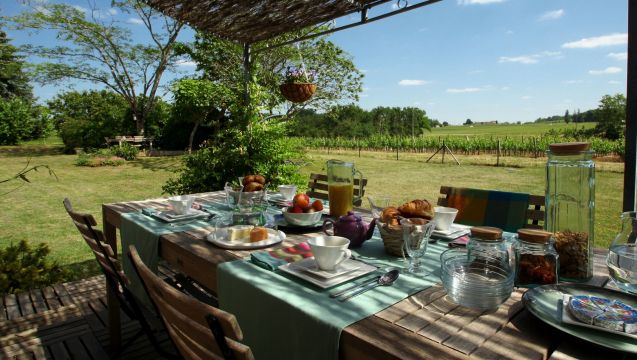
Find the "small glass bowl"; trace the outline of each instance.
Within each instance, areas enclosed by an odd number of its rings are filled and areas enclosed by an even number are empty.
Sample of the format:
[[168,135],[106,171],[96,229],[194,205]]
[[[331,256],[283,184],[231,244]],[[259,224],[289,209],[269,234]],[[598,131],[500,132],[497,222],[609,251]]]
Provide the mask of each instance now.
[[514,272],[508,264],[503,264],[499,259],[482,256],[478,258],[474,256],[468,256],[467,249],[451,249],[441,253],[441,280],[450,298],[458,304],[466,307],[486,310],[496,308],[510,297],[514,284]]

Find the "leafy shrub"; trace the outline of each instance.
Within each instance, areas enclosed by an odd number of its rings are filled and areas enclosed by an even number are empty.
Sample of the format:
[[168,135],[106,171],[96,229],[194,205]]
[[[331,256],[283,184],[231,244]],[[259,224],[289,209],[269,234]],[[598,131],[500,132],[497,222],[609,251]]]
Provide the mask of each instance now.
[[27,103],[15,97],[7,100],[0,98],[0,145],[16,145],[20,140],[28,139],[34,127],[34,125],[31,113],[31,106]]
[[135,160],[139,152],[138,148],[130,144],[125,142],[120,146],[115,146],[110,148],[110,153],[115,156],[122,158],[127,161]]
[[91,150],[87,152],[79,154],[75,164],[78,166],[98,167],[103,166],[119,166],[125,163],[124,159],[113,154],[112,149],[107,149]]
[[299,148],[294,145],[285,134],[285,126],[281,124],[271,124],[262,122],[256,123],[244,130],[240,130],[233,128],[222,130],[215,138],[211,139],[211,145],[200,150],[184,158],[184,167],[176,179],[170,179],[163,187],[164,192],[171,194],[202,192],[221,189],[226,182],[247,174],[260,174],[265,176],[273,187],[283,183],[303,185],[307,180],[298,173],[298,166],[286,163],[286,160],[304,158]]
[[22,240],[18,245],[12,245],[0,250],[0,293],[3,294],[20,292],[31,289],[45,287],[63,280],[67,275],[65,271],[55,262],[50,262],[47,258],[50,251],[47,245],[43,243],[39,244],[33,249],[26,241]]

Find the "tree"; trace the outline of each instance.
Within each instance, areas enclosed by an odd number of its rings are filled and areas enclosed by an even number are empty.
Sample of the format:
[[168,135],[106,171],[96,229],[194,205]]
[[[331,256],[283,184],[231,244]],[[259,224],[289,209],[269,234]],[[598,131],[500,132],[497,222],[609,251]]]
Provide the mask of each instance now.
[[442,124],[443,127],[445,127],[449,126],[449,123],[446,121],[445,120]]
[[152,41],[150,45],[134,43],[131,31],[119,25],[112,19],[108,22],[102,18],[98,9],[92,8],[85,12],[70,5],[38,2],[37,6],[10,19],[19,30],[32,29],[38,32],[54,32],[59,40],[65,42],[68,46],[24,46],[22,50],[29,54],[41,57],[44,61],[33,66],[34,79],[41,83],[50,83],[61,82],[71,79],[82,80],[102,85],[123,97],[130,107],[138,134],[144,134],[146,116],[151,112],[156,102],[157,92],[163,73],[173,66],[176,59],[173,50],[182,24],[160,14],[144,4],[141,0],[126,0],[124,1],[113,1],[113,5],[124,12],[136,14],[145,26]]
[[[309,108],[326,111],[334,105],[358,99],[358,95],[362,90],[362,73],[357,70],[348,54],[331,42],[322,37],[316,38],[298,43],[298,47],[291,45],[268,49],[269,45],[294,38],[300,34],[308,34],[308,29],[296,33],[283,35],[271,40],[258,43],[253,46],[254,54],[252,58],[252,81],[263,90],[264,95],[259,97],[259,103],[254,105],[261,107],[267,113],[272,114],[279,109],[287,107],[284,115],[291,116],[302,109]],[[198,65],[198,69],[203,71],[203,78],[216,83],[224,84],[228,91],[235,93],[235,98],[243,100],[244,80],[243,67],[243,48],[237,44],[224,40],[209,34],[197,33],[194,46],[180,46],[179,52],[190,56]],[[289,103],[281,96],[278,87],[283,81],[284,71],[288,66],[297,66],[304,64],[306,69],[316,71],[318,75],[316,82],[318,90],[310,100],[301,104]]]
[[32,90],[27,76],[23,70],[24,62],[23,58],[18,56],[16,47],[10,44],[5,32],[0,30],[0,98],[4,99],[8,99],[12,97],[17,97],[30,104],[33,99]]
[[619,139],[623,132],[623,128],[625,124],[626,99],[623,94],[616,94],[614,95],[604,95],[600,101],[597,111],[598,124],[596,126],[596,131],[606,138],[614,140]]
[[463,125],[472,125],[473,123],[473,121],[472,120],[468,118]]
[[571,119],[570,118],[569,111],[568,108],[565,112],[564,117],[564,121],[567,125],[569,123]]
[[175,102],[173,111],[186,121],[195,123],[189,137],[188,152],[192,152],[192,147],[195,134],[199,126],[203,123],[214,120],[221,121],[225,114],[218,109],[227,109],[232,100],[232,96],[225,87],[206,80],[182,79],[173,85],[173,91]]

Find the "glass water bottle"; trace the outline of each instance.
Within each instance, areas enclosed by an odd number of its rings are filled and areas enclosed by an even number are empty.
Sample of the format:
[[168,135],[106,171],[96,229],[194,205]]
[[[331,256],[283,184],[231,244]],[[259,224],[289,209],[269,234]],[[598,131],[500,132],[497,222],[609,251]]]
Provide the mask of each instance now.
[[545,227],[547,231],[554,233],[555,247],[559,255],[559,281],[586,281],[592,278],[593,274],[594,217],[595,193],[595,166],[592,159],[593,155],[589,143],[575,142],[567,143],[551,144],[548,153],[548,161],[546,167],[546,195],[545,199],[546,217]]

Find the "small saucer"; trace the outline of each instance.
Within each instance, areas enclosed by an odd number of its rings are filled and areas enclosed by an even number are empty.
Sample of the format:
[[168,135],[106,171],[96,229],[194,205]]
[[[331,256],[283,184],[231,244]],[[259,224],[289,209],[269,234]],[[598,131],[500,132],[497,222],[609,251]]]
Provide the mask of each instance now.
[[318,266],[317,261],[313,258],[309,258],[305,260],[307,262],[307,266],[304,264],[296,264],[294,265],[305,266],[304,271],[325,279],[330,279],[339,276],[343,275],[356,270],[360,268],[360,263],[355,261],[351,261],[351,259],[347,259],[337,266],[334,270],[330,271],[326,270],[321,270]]

